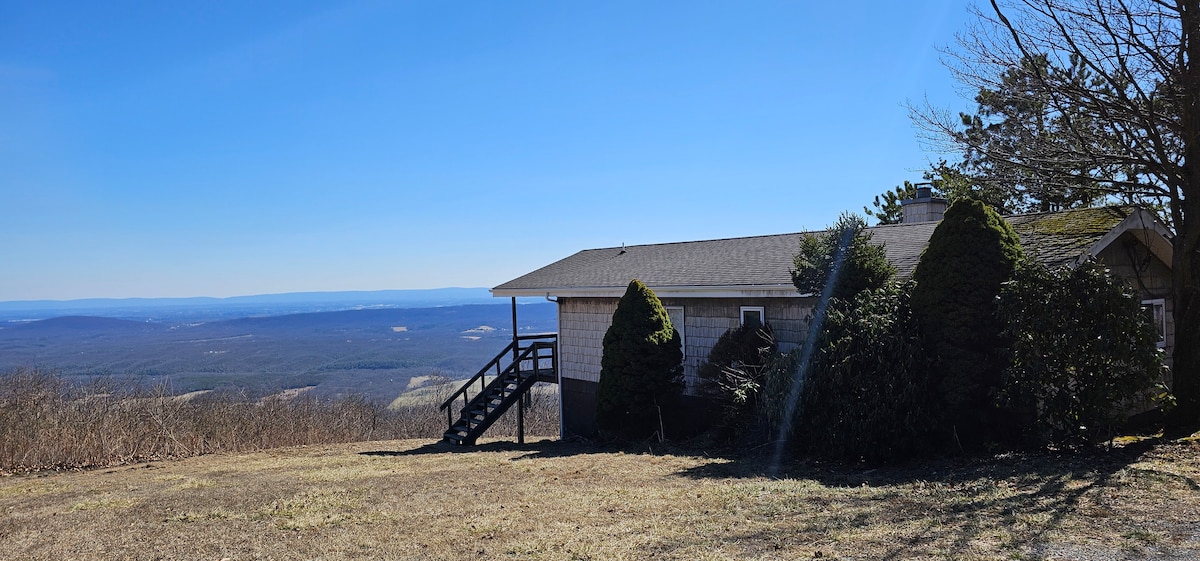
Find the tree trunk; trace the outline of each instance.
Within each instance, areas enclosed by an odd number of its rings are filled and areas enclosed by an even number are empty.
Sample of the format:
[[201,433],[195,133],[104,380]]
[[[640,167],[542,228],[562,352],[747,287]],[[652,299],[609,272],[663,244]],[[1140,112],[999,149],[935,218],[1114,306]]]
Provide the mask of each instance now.
[[1171,417],[1171,428],[1174,433],[1188,432],[1200,425],[1200,283],[1200,261],[1197,257],[1200,246],[1200,226],[1198,204],[1189,199],[1183,203],[1185,210],[1183,220],[1178,225],[1173,251],[1173,267],[1175,337],[1172,370],[1172,387],[1178,405]]
[[[1200,166],[1200,137],[1193,137],[1192,141],[1185,144],[1185,161],[1182,167],[1182,197],[1176,197],[1172,204],[1177,210],[1173,213],[1176,233],[1173,243],[1172,283],[1174,302],[1175,337],[1172,370],[1172,390],[1178,404],[1168,420],[1167,433],[1178,436],[1185,435],[1200,427],[1200,174],[1194,169]],[[1200,131],[1200,106],[1189,104],[1189,109],[1198,109],[1186,113],[1182,122],[1185,128]]]
[[1171,432],[1188,432],[1200,426],[1200,0],[1180,0],[1177,5],[1180,16],[1181,64],[1176,90],[1179,100],[1179,122],[1182,134],[1183,162],[1180,172],[1180,187],[1174,194],[1172,204],[1180,210],[1174,211],[1176,235],[1173,245],[1173,291],[1175,299],[1174,319],[1176,336],[1172,369],[1172,383],[1177,405],[1168,427]]

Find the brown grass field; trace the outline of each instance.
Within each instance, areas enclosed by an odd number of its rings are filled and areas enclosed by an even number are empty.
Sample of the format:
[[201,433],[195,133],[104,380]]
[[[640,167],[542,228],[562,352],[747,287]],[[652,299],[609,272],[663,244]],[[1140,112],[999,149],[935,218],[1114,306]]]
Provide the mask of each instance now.
[[1080,456],[1018,455],[935,461],[912,466],[878,469],[800,463],[779,477],[768,477],[758,459],[733,460],[674,450],[625,450],[545,440],[523,445],[493,441],[472,449],[454,448],[425,439],[291,447],[256,452],[219,454],[82,471],[42,472],[0,478],[0,559],[552,559],[556,560],[661,559],[1200,559],[1200,445],[1193,441],[1132,445],[1108,452]]

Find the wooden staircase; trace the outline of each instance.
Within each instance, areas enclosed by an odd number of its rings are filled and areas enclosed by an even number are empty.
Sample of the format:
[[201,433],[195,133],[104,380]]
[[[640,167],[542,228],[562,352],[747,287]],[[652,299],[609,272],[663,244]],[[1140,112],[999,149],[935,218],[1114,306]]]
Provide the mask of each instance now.
[[[539,334],[518,337],[445,401],[438,409],[446,411],[448,427],[442,441],[457,445],[474,445],[479,437],[514,405],[523,401],[532,387],[539,382],[557,383],[557,334]],[[524,443],[523,406],[518,408],[518,441]],[[461,402],[462,406],[455,419],[453,405]],[[508,361],[507,367],[500,367]]]

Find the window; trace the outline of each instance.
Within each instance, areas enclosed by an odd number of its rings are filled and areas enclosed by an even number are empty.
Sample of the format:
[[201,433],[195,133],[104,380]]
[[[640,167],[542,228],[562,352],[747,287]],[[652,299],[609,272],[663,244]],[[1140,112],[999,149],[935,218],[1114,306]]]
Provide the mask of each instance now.
[[1158,334],[1158,347],[1162,348],[1166,346],[1166,324],[1165,299],[1151,299],[1142,301],[1142,309],[1147,321],[1154,326]]
[[686,357],[685,324],[684,308],[681,306],[664,306],[674,329],[679,333],[682,347]]
[[763,306],[742,306],[740,314],[741,316],[740,324],[743,326],[762,327],[765,323],[765,311]]

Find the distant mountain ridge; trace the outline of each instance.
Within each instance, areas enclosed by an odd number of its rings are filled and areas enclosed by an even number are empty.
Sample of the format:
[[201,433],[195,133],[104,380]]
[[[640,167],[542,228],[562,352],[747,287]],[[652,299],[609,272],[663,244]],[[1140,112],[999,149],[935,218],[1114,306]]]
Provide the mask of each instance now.
[[167,298],[103,298],[68,300],[33,300],[0,302],[0,322],[40,320],[64,316],[91,316],[148,321],[163,321],[216,320],[242,317],[335,311],[370,308],[415,308],[498,303],[486,288],[452,288],[433,289],[279,293],[221,298],[207,297]]
[[220,303],[235,304],[307,303],[356,301],[369,302],[374,301],[424,303],[443,300],[449,303],[459,303],[463,300],[477,300],[492,301],[488,288],[470,288],[448,287],[449,288],[364,291],[299,292],[252,295],[228,297],[96,298],[64,300],[30,300],[0,301],[0,310],[36,310],[60,308],[104,308],[151,305],[160,306],[179,306],[208,305]]

